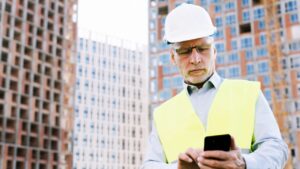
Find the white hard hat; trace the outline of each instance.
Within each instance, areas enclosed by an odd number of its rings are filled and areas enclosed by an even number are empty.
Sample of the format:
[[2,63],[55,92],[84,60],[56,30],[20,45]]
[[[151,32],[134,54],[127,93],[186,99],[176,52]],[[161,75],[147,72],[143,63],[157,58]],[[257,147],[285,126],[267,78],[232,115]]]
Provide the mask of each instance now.
[[200,38],[207,37],[214,34],[216,32],[216,28],[212,23],[211,19],[208,13],[205,9],[201,7],[196,5],[184,3],[177,7],[168,14],[166,18],[165,25],[165,33],[164,38],[168,43],[172,43],[185,41]]

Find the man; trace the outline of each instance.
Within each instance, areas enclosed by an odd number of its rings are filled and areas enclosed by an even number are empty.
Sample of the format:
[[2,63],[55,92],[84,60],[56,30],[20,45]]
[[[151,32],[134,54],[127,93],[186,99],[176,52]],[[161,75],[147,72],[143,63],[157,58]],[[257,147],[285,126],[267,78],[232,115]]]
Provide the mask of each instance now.
[[[154,123],[150,137],[148,151],[142,169],[171,169],[175,168],[182,169],[214,169],[218,168],[231,169],[272,169],[283,168],[287,158],[288,151],[287,146],[282,139],[274,116],[269,106],[260,89],[260,84],[257,82],[252,82],[244,80],[230,80],[221,78],[217,73],[215,69],[216,49],[214,45],[214,40],[212,36],[216,30],[212,23],[209,15],[202,7],[189,4],[182,4],[169,13],[166,19],[165,28],[165,39],[171,46],[170,52],[172,61],[178,68],[184,79],[186,85],[183,91],[158,107],[154,113]],[[230,151],[203,151],[204,141],[204,136],[217,135],[222,134],[231,134],[231,144]]]

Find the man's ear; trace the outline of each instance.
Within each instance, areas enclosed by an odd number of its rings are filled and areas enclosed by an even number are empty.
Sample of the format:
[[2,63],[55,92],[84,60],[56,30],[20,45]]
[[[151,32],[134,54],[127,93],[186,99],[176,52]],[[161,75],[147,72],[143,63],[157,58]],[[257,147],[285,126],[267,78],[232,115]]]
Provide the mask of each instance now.
[[170,51],[171,61],[173,65],[176,65],[175,58],[175,54],[173,49],[170,49]]
[[215,45],[213,48],[213,54],[215,57],[216,59],[217,51]]

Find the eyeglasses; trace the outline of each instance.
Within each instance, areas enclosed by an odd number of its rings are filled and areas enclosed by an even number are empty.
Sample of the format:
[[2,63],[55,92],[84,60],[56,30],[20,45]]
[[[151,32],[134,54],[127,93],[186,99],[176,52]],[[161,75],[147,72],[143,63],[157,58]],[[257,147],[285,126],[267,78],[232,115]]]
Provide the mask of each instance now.
[[179,55],[190,55],[192,52],[194,48],[195,48],[198,53],[200,53],[204,54],[204,53],[209,51],[211,47],[211,44],[207,44],[205,45],[200,45],[202,46],[198,45],[194,46],[185,48],[181,48],[175,49],[176,53]]

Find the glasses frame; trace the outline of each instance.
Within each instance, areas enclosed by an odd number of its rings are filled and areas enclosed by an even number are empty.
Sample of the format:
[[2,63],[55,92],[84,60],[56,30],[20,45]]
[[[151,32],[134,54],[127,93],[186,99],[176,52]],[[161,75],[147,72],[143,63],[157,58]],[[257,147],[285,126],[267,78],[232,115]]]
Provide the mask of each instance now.
[[179,48],[175,49],[177,48],[174,48],[176,53],[180,56],[188,56],[192,54],[193,49],[196,49],[197,53],[202,54],[206,54],[209,50],[210,52],[210,50],[212,46],[212,44],[205,44],[203,45],[197,45],[189,47]]

